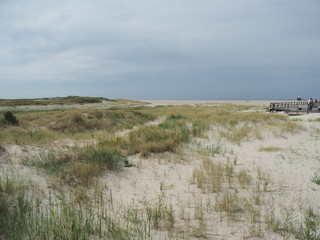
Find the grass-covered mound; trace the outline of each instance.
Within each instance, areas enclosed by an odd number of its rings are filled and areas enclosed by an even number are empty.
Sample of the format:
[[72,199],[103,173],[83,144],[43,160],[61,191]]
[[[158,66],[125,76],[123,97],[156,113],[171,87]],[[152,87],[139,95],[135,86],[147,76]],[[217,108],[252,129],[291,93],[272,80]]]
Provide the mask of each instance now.
[[107,98],[99,97],[87,97],[73,96],[69,96],[67,97],[43,98],[29,99],[0,99],[0,106],[17,106],[38,105],[65,105],[82,104],[97,103],[101,103],[104,101],[114,101]]

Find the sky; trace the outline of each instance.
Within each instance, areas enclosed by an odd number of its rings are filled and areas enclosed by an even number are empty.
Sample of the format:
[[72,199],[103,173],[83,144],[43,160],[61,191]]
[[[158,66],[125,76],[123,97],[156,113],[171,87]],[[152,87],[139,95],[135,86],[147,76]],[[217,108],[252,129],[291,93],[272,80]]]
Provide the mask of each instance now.
[[298,96],[305,98],[320,98],[320,0],[133,0],[0,0],[0,98],[32,98],[66,96],[72,95],[135,99],[294,99]]

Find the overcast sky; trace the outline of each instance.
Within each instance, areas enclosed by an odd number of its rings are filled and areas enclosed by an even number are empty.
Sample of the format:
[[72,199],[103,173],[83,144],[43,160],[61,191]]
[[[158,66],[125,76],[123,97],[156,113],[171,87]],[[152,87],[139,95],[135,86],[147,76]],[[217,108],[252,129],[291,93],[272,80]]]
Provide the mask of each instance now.
[[23,98],[77,95],[86,96],[101,96],[111,98],[144,99],[290,99],[298,96],[320,98],[320,0],[152,0],[0,0],[0,98]]

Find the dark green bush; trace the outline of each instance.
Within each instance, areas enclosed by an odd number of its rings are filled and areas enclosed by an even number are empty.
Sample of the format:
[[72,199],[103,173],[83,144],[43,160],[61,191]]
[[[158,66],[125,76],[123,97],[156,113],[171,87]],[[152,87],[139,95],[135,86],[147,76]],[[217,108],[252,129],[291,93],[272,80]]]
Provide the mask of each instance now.
[[0,143],[0,157],[5,151],[5,150],[1,145]]
[[16,117],[11,111],[8,111],[4,113],[4,120],[3,120],[5,124],[14,125],[19,125],[19,121]]

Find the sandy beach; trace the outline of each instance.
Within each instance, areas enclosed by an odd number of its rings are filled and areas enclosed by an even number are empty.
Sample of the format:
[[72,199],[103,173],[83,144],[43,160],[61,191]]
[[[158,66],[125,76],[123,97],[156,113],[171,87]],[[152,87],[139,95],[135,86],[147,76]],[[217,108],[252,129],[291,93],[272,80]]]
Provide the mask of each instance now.
[[[222,130],[213,125],[207,130],[204,138],[194,138],[190,143],[182,145],[178,153],[167,153],[151,154],[147,159],[136,154],[128,157],[133,166],[120,172],[109,172],[100,178],[99,182],[104,190],[104,198],[109,199],[111,193],[113,206],[121,215],[125,208],[134,211],[160,203],[171,211],[175,219],[170,232],[152,230],[150,239],[200,239],[223,240],[254,239],[300,239],[294,233],[304,222],[305,214],[311,210],[316,217],[320,215],[320,186],[312,180],[320,173],[320,113],[292,116],[288,116],[290,121],[299,125],[299,130],[292,132],[285,132],[275,129],[269,128],[261,134],[254,138],[247,138],[239,144],[232,143],[218,134]],[[21,146],[8,143],[5,147],[5,154],[0,154],[0,165],[3,173],[13,171],[17,172],[37,183],[46,193],[50,187],[50,180],[33,168],[26,167],[20,163],[25,152],[34,152],[37,148],[33,146]],[[271,101],[242,101],[202,100],[197,101],[143,100],[150,106],[169,105],[214,106],[228,104],[234,104],[250,106],[267,107]],[[200,188],[198,174],[200,170],[205,172],[205,164],[214,163],[226,172],[223,178],[222,190],[216,193]],[[226,196],[233,197],[238,208],[230,214],[224,209],[221,203]],[[147,123],[146,126],[155,126],[164,121],[165,117]],[[133,130],[126,130],[116,133],[119,138],[127,135]],[[288,225],[293,228],[288,230],[281,229]],[[316,229],[314,234],[319,236],[320,230]],[[284,113],[268,113],[286,116]],[[229,169],[231,175],[224,169]],[[72,145],[80,143],[71,142]],[[92,140],[90,144],[96,144]]]
[[240,105],[244,105],[265,106],[269,106],[270,102],[276,102],[281,100],[139,100],[150,104],[150,106],[169,105],[173,106],[174,105],[182,105],[201,106],[205,106],[224,105],[231,104]]
[[261,106],[268,107],[272,101],[273,102],[284,101],[282,100],[138,100],[136,101],[127,103],[117,102],[104,101],[103,103],[87,104],[61,105],[38,105],[24,106],[4,107],[0,107],[0,111],[10,110],[14,111],[15,110],[42,110],[65,109],[75,109],[73,108],[82,109],[89,109],[93,108],[98,109],[104,109],[114,107],[124,107],[147,106],[151,107],[158,106],[179,106],[183,105],[198,106],[207,106],[230,105]]

